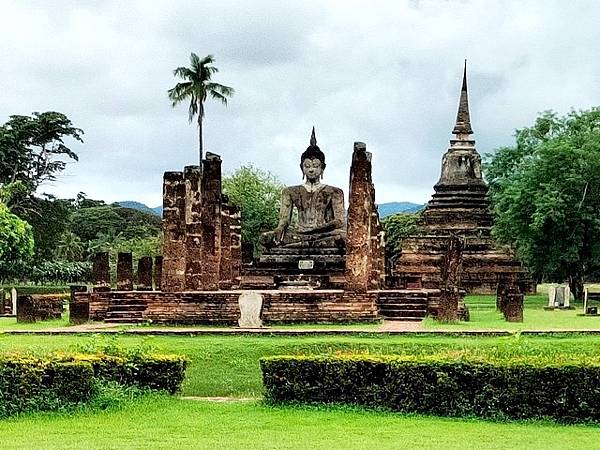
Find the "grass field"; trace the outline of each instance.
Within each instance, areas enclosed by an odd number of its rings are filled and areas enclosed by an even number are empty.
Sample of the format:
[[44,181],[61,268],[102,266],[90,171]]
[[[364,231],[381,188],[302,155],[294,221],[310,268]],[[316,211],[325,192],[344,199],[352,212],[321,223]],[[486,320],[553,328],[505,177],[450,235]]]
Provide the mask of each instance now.
[[261,356],[296,353],[327,353],[341,351],[380,353],[449,353],[455,357],[463,353],[491,355],[500,358],[518,355],[529,358],[568,360],[584,356],[600,359],[600,336],[566,335],[561,337],[531,336],[489,337],[399,336],[365,334],[358,336],[180,336],[80,335],[0,335],[0,351],[46,352],[56,350],[77,350],[90,351],[103,347],[129,347],[142,345],[160,352],[184,354],[191,359],[183,389],[183,395],[201,397],[255,397],[251,402],[212,402],[153,396],[124,404],[122,408],[100,411],[85,410],[71,414],[38,414],[0,421],[1,449],[179,449],[183,448],[264,449],[411,448],[428,449],[512,449],[516,448],[577,449],[600,448],[600,426],[565,426],[544,422],[498,423],[475,420],[415,416],[342,408],[272,408],[261,404],[259,399],[263,391],[258,360]]
[[338,408],[270,408],[257,402],[219,403],[159,397],[150,397],[128,404],[119,410],[81,413],[69,416],[36,415],[0,422],[1,448],[20,449],[252,449],[511,449],[598,449],[600,430],[592,426],[563,426],[542,422],[518,423],[500,423],[419,416],[406,416],[390,413]]
[[544,306],[547,306],[548,300],[547,295],[530,295],[525,297],[524,306],[524,321],[520,323],[510,323],[505,321],[501,313],[496,310],[495,296],[489,295],[470,295],[465,298],[465,302],[469,309],[470,315],[470,322],[458,322],[454,324],[445,324],[437,322],[431,318],[426,318],[423,322],[425,329],[454,331],[461,330],[562,330],[568,329],[575,330],[583,330],[600,329],[600,316],[579,316],[582,312],[582,304],[574,304],[575,309],[559,310],[543,310]]

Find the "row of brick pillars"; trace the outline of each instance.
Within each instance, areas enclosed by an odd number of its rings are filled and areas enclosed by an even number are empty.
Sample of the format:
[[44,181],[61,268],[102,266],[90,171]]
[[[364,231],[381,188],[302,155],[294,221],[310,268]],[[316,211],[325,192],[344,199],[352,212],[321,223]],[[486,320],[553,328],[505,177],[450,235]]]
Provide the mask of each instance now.
[[[136,290],[161,290],[161,285],[163,265],[163,256],[157,256],[153,259],[152,257],[146,256],[138,259]],[[95,255],[92,272],[94,287],[94,291],[111,291],[110,261],[108,252],[100,252]],[[122,252],[117,255],[117,272],[116,289],[120,291],[126,291],[133,290],[134,286],[133,258],[131,253],[126,253]]]
[[164,261],[162,290],[167,292],[210,290],[217,290],[221,287],[227,288],[239,282],[241,266],[241,217],[238,209],[228,204],[226,197],[222,194],[221,177],[221,158],[217,155],[208,152],[201,166],[186,166],[183,172],[165,172],[163,183],[163,251]]

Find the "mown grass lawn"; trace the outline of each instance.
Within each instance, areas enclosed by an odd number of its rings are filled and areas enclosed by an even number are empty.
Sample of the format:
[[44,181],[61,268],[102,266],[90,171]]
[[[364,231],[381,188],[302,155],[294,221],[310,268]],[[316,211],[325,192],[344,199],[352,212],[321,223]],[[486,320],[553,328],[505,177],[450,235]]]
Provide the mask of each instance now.
[[451,324],[440,323],[431,318],[426,318],[423,322],[424,329],[453,331],[468,330],[509,330],[513,331],[534,330],[600,330],[600,316],[581,316],[583,306],[579,303],[573,304],[574,309],[560,310],[544,310],[544,306],[547,306],[548,300],[547,295],[530,295],[525,297],[524,306],[524,321],[520,323],[505,322],[503,314],[496,310],[496,298],[492,295],[470,295],[465,298],[465,303],[469,309],[470,315],[470,321]]
[[471,420],[402,415],[390,413],[343,408],[271,408],[258,402],[226,403],[186,400],[152,396],[135,401],[117,410],[84,412],[72,415],[34,415],[0,422],[0,433],[3,448],[10,449],[265,449],[543,449],[589,449],[598,448],[600,429],[593,426],[563,426],[547,422],[499,423]]

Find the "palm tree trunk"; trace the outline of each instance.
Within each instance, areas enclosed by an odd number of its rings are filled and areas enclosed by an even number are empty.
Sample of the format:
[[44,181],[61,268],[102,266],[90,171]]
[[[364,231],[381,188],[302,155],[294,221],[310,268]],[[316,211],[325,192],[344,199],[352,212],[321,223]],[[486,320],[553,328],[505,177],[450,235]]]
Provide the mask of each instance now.
[[199,165],[202,166],[203,152],[203,135],[202,122],[204,114],[203,106],[202,102],[199,102],[198,112],[198,116],[199,150]]

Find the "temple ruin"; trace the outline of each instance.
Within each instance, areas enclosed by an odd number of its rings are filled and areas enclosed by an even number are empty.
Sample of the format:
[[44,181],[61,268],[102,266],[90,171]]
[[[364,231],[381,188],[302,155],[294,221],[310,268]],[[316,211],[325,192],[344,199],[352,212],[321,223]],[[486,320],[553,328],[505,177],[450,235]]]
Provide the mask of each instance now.
[[[442,173],[420,222],[424,233],[404,240],[400,254],[386,262],[385,238],[375,201],[375,188],[372,178],[372,156],[362,142],[354,142],[349,176],[349,203],[346,215],[343,190],[321,182],[326,165],[325,153],[319,148],[313,127],[309,146],[299,157],[304,183],[283,189],[278,226],[260,236],[264,247],[260,257],[242,262],[241,228],[243,216],[222,191],[220,156],[208,152],[200,166],[188,166],[182,171],[165,171],[163,181],[163,256],[140,258],[135,279],[131,254],[118,254],[116,280],[110,280],[108,253],[98,254],[94,265],[95,286],[91,292],[74,286],[72,291],[71,320],[76,323],[91,319],[112,322],[219,324],[294,322],[324,323],[374,321],[382,319],[420,320],[427,314],[438,315],[444,320],[468,319],[463,300],[465,292],[494,292],[501,285],[502,297],[517,305],[519,298],[519,284],[527,280],[526,273],[507,250],[496,246],[491,236],[492,217],[489,210],[488,189],[481,174],[481,159],[472,139],[465,68],[453,141],[442,162]],[[260,317],[240,319],[241,310],[259,312]]]
[[[251,264],[241,264],[241,216],[239,210],[228,202],[221,188],[221,158],[208,152],[201,166],[189,166],[179,172],[165,172],[163,182],[163,255],[154,259],[142,258],[138,264],[137,283],[132,283],[132,255],[120,253],[117,264],[117,290],[111,290],[108,253],[98,254],[94,266],[95,287],[91,292],[72,291],[73,309],[79,316],[72,318],[75,323],[87,319],[118,323],[125,322],[238,324],[242,294],[250,289],[262,298],[261,320],[266,323],[285,322],[335,323],[379,320],[386,310],[391,317],[419,320],[426,314],[429,294],[385,289],[384,239],[375,201],[375,190],[372,180],[371,156],[362,142],[354,143],[350,173],[348,220],[346,224],[342,190],[319,183],[326,158],[317,146],[313,129],[311,144],[300,160],[307,183],[284,190],[291,203],[282,205],[282,228],[276,230],[279,240]],[[304,218],[294,225],[287,222],[293,205]],[[266,241],[276,235],[266,233]]]
[[525,288],[530,282],[528,275],[508,248],[498,246],[491,235],[493,221],[488,196],[488,188],[482,176],[481,158],[475,147],[475,141],[470,138],[473,133],[470,121],[468,98],[466,63],[465,64],[456,123],[452,132],[456,137],[450,141],[450,147],[443,156],[440,179],[434,186],[435,192],[422,213],[419,224],[422,234],[403,240],[401,252],[391,263],[391,275],[395,286],[402,288],[439,288],[443,282],[440,269],[450,242],[456,235],[463,240],[461,285],[467,292],[485,294],[496,293],[499,281],[513,278]]

